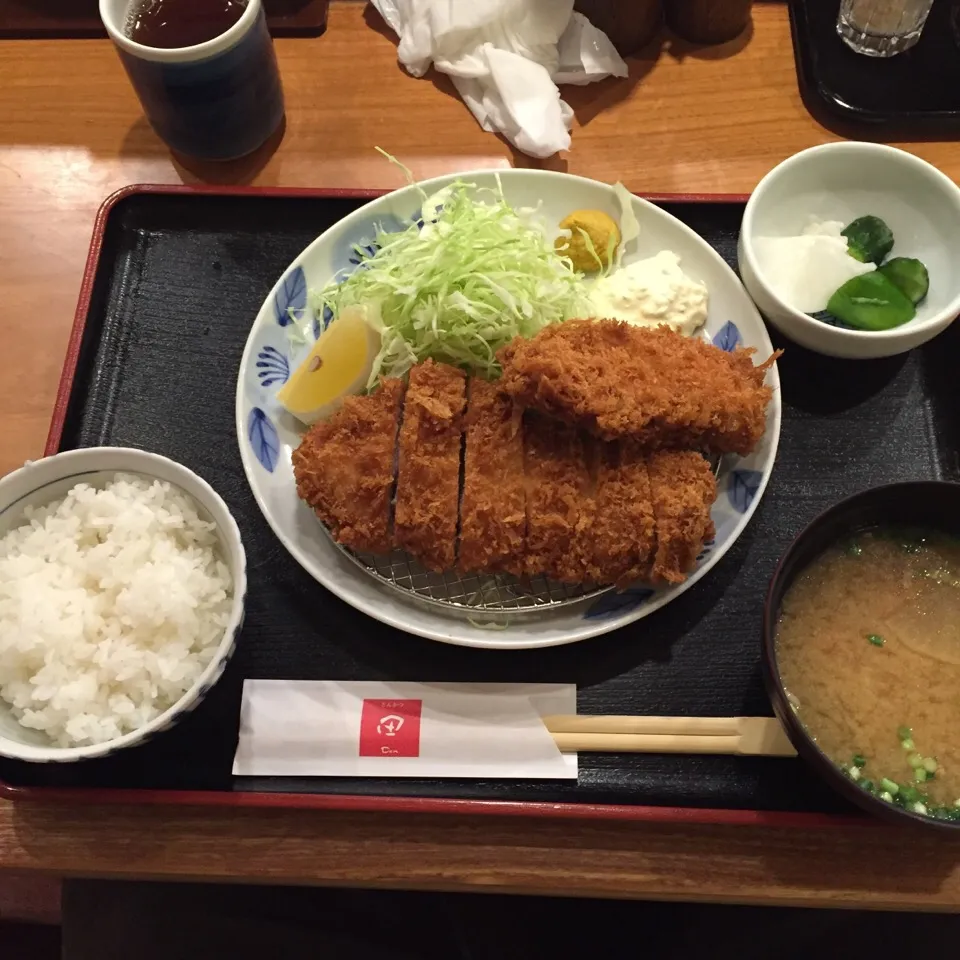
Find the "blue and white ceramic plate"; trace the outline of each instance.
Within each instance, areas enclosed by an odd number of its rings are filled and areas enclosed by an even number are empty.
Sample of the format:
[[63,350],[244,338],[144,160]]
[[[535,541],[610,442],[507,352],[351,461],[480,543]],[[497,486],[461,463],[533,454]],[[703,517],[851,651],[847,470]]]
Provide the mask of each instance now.
[[[724,457],[718,476],[719,495],[712,512],[717,531],[715,540],[707,546],[693,575],[683,585],[658,591],[642,588],[604,594],[550,611],[506,620],[495,630],[457,615],[416,603],[376,579],[334,544],[310,509],[297,496],[290,455],[299,442],[303,428],[276,402],[277,392],[310,345],[294,346],[289,335],[290,311],[306,310],[308,289],[319,289],[337,274],[346,275],[355,265],[354,247],[372,242],[376,225],[400,227],[418,215],[422,194],[409,186],[368,203],[326,231],[293,262],[271,292],[254,322],[240,366],[236,402],[236,420],[241,457],[252,491],[268,523],[291,554],[320,584],[368,615],[407,632],[448,643],[486,648],[517,649],[567,644],[612,631],[647,616],[677,598],[709,572],[737,540],[756,508],[772,472],[780,432],[781,408],[777,368],[770,370],[769,381],[775,391],[763,440],[756,451],[747,458]],[[711,300],[704,334],[725,350],[739,345],[754,347],[763,360],[773,349],[759,314],[736,276],[710,245],[679,220],[646,201],[634,198],[634,210],[642,231],[626,262],[669,249],[680,255],[684,271],[707,285]],[[616,218],[620,213],[614,189],[606,184],[566,174],[535,170],[497,170],[507,201],[518,207],[540,207],[545,223],[557,223],[573,209],[603,209]],[[494,171],[460,174],[459,179],[489,187],[496,186]],[[422,184],[429,195],[458,178],[450,175]],[[323,319],[313,325],[318,336]]]

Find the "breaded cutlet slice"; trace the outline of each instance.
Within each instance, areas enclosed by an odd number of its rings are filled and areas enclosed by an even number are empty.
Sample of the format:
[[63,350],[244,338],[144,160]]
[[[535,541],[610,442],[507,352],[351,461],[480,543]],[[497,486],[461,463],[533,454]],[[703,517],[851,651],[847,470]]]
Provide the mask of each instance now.
[[526,524],[523,439],[521,420],[511,400],[501,394],[495,383],[473,377],[468,383],[468,400],[466,416],[463,486],[460,508],[459,568],[464,572],[485,573],[508,572],[520,576],[524,571]]
[[541,574],[562,582],[580,583],[585,580],[581,552],[577,546],[582,519],[590,508],[592,483],[582,436],[579,431],[559,422],[530,412],[523,419],[525,477],[527,497],[527,544],[526,573],[531,576]]
[[656,548],[650,576],[651,582],[659,584],[675,584],[683,582],[694,569],[705,542],[713,537],[715,532],[710,512],[717,493],[714,471],[706,459],[696,451],[664,451],[649,454],[648,465],[656,531]]
[[402,380],[388,379],[370,395],[346,398],[341,408],[326,420],[320,421],[310,429],[291,456],[299,496],[312,508],[338,542],[358,552],[387,553],[391,550],[390,513],[398,419],[404,388]]
[[395,544],[413,555],[428,569],[440,572],[454,568],[456,555],[463,411],[465,404],[465,375],[458,369],[429,360],[411,368],[398,443],[398,465],[394,528]]
[[625,441],[620,443],[597,442],[596,475],[591,522],[587,531],[587,549],[584,556],[584,568],[587,578],[599,584],[615,584],[620,588],[649,576],[657,542],[647,452]]
[[752,451],[763,435],[772,389],[764,383],[767,369],[776,361],[776,353],[757,366],[753,362],[754,349],[737,349],[729,353],[698,338],[688,338],[665,327],[643,328],[613,320],[573,320],[548,326],[531,339],[516,339],[496,354],[504,369],[499,386],[518,403],[584,429],[606,440],[631,438],[651,448],[664,447],[744,454]]

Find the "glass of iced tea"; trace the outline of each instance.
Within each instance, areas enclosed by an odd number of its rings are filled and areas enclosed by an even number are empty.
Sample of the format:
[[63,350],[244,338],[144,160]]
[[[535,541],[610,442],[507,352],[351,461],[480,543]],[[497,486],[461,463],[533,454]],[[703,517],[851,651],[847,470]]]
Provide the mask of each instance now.
[[245,156],[263,144],[278,127],[284,115],[284,101],[276,57],[260,0],[100,0],[100,15],[154,130],[173,150],[199,159],[228,160]]

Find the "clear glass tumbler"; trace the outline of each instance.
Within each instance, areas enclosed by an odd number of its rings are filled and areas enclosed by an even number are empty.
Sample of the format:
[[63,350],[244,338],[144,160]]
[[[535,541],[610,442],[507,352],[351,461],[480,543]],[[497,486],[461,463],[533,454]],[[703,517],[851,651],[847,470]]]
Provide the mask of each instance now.
[[858,53],[875,57],[890,57],[910,49],[919,39],[934,0],[842,0],[837,23],[837,32],[847,45]]

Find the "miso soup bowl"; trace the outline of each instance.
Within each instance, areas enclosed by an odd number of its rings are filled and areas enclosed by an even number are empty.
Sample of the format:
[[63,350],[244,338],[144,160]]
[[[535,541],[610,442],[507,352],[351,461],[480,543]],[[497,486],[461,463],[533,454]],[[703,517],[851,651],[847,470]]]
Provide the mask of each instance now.
[[824,551],[846,537],[863,529],[883,525],[921,526],[960,536],[960,483],[940,481],[917,481],[891,484],[868,489],[838,503],[815,518],[800,534],[782,557],[770,582],[763,611],[762,652],[764,680],[776,714],[800,756],[835,790],[864,810],[887,820],[960,834],[960,821],[946,821],[909,811],[879,799],[861,788],[824,754],[806,729],[789,701],[777,662],[776,635],[784,595],[801,572]]

